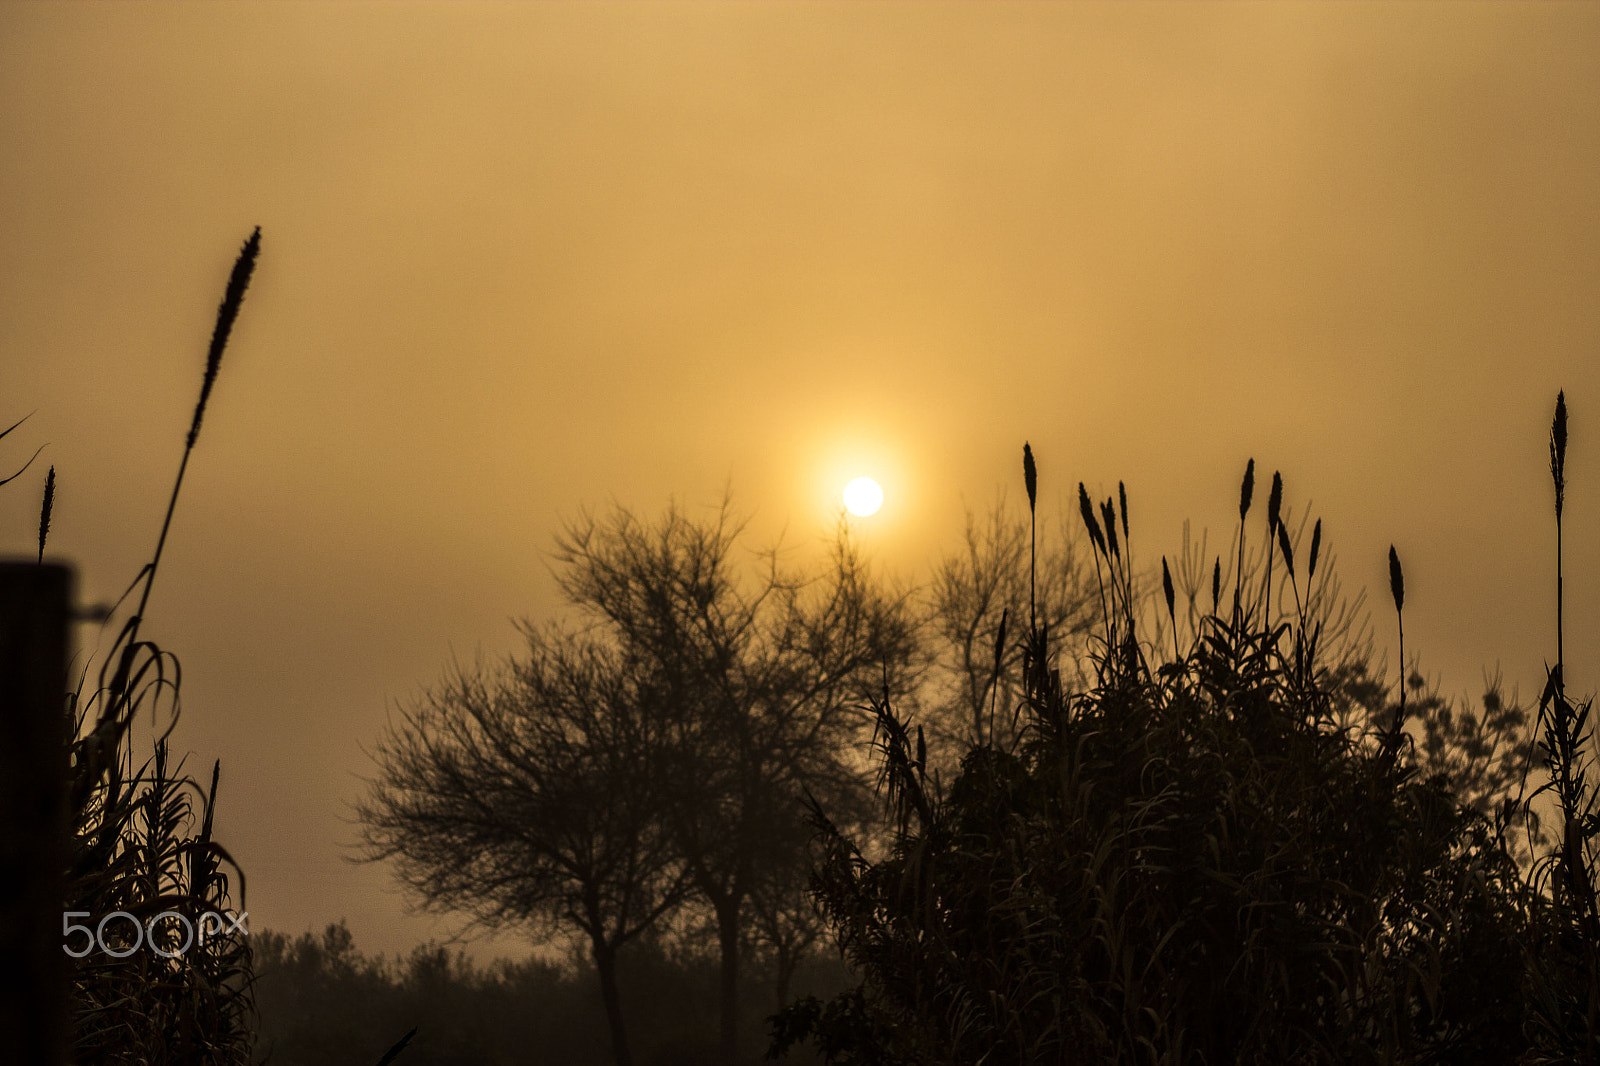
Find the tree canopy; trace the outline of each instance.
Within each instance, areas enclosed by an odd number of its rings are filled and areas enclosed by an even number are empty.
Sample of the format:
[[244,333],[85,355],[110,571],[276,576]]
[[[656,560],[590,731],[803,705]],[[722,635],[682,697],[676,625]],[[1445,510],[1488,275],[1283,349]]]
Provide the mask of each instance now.
[[827,565],[810,574],[785,567],[776,550],[737,558],[742,528],[725,503],[709,520],[696,521],[674,507],[652,522],[619,507],[601,518],[583,514],[557,538],[556,575],[576,615],[565,624],[524,625],[527,653],[495,670],[457,670],[403,713],[376,751],[380,772],[361,812],[371,859],[395,858],[403,880],[431,907],[466,911],[489,923],[523,922],[582,934],[595,958],[619,1063],[629,1060],[613,969],[617,949],[668,916],[707,918],[720,946],[721,1057],[734,1059],[740,1035],[738,984],[741,949],[762,935],[791,971],[794,952],[816,934],[799,888],[808,838],[802,798],[820,796],[841,812],[871,809],[861,752],[869,697],[909,686],[916,626],[907,597],[874,580],[845,535],[834,540]]

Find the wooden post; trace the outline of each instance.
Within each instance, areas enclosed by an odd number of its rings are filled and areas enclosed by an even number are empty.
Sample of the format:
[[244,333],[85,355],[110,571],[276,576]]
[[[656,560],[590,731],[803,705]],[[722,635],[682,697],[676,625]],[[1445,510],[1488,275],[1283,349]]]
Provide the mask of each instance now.
[[66,1062],[69,976],[61,931],[68,827],[68,734],[65,701],[74,575],[67,565],[0,562],[0,1047],[11,1061],[63,1066]]

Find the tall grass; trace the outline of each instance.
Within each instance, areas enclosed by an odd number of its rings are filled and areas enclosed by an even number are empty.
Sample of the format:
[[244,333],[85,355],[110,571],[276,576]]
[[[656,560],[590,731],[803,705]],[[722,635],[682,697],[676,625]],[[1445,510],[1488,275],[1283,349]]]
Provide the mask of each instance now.
[[[1530,833],[1531,868],[1521,867],[1506,835],[1520,802],[1473,791],[1507,787],[1507,764],[1532,745],[1520,740],[1487,768],[1484,736],[1507,737],[1527,721],[1518,708],[1486,699],[1484,718],[1462,726],[1441,701],[1417,691],[1403,668],[1397,692],[1327,657],[1327,568],[1318,520],[1302,573],[1283,516],[1283,480],[1275,475],[1257,568],[1246,567],[1253,459],[1241,486],[1231,606],[1222,605],[1223,560],[1211,564],[1212,610],[1191,622],[1187,647],[1179,638],[1178,585],[1163,558],[1161,590],[1173,653],[1139,635],[1123,493],[1096,508],[1080,483],[1080,509],[1100,573],[1102,628],[1092,681],[1079,691],[1063,689],[1046,633],[1027,633],[1026,741],[1014,751],[974,744],[948,792],[929,782],[912,726],[886,700],[875,703],[882,788],[897,831],[887,858],[873,863],[817,807],[812,811],[826,855],[813,874],[813,892],[863,983],[832,1002],[804,1001],[774,1020],[774,1054],[808,1038],[833,1063],[1278,1063],[1595,1062],[1600,1004],[1600,921],[1593,840],[1600,826],[1588,759],[1590,705],[1566,697],[1560,639],[1536,725],[1549,783],[1562,823],[1553,851]],[[1564,485],[1565,399],[1551,437],[1559,509]],[[1399,554],[1390,549],[1390,588],[1398,619],[1406,603]],[[1275,571],[1294,600],[1282,610],[1271,595]],[[1201,567],[1183,562],[1190,605]],[[1442,752],[1461,740],[1465,763],[1447,762]]]
[[[67,700],[72,727],[69,788],[71,824],[65,910],[89,916],[78,920],[93,925],[120,911],[142,925],[168,911],[210,935],[189,935],[176,918],[153,924],[148,941],[135,948],[133,921],[120,917],[100,927],[108,953],[96,946],[72,963],[72,1062],[82,1064],[119,1062],[239,1064],[249,1061],[252,1040],[251,959],[248,937],[215,916],[244,910],[244,877],[213,833],[220,765],[213,764],[208,788],[201,788],[170,755],[169,738],[177,719],[181,674],[176,658],[140,634],[183,480],[226,344],[254,268],[261,238],[257,227],[237,258],[217,317],[201,389],[154,554],[122,598],[139,593],[136,610],[124,620],[94,685],[85,676]],[[136,755],[130,727],[140,717],[168,723],[144,757]],[[41,508],[39,556],[42,560],[55,492],[53,467]]]
[[1590,721],[1593,698],[1575,702],[1565,690],[1561,537],[1566,485],[1567,410],[1563,392],[1558,395],[1549,443],[1557,537],[1556,584],[1557,620],[1557,654],[1539,702],[1539,748],[1548,779],[1532,796],[1548,792],[1555,800],[1556,844],[1533,867],[1529,893],[1530,909],[1539,917],[1527,956],[1530,997],[1530,1026],[1534,1047],[1527,1062],[1581,1062],[1587,1065],[1600,1060],[1600,870],[1595,840],[1600,834],[1596,784],[1591,780],[1593,731]]

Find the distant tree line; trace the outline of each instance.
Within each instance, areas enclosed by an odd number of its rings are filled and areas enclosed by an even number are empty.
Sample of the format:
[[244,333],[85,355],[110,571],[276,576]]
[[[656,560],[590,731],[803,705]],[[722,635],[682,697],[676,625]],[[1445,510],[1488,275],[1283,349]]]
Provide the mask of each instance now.
[[[396,958],[362,952],[343,921],[293,937],[266,929],[252,932],[256,971],[255,996],[259,1017],[255,1060],[271,1066],[371,1066],[407,1032],[417,1031],[394,1061],[399,1066],[521,1066],[531,1061],[546,1066],[599,1066],[613,1061],[604,1009],[595,993],[594,962],[584,957],[508,960],[479,965],[457,950],[430,943]],[[619,987],[638,1061],[648,1066],[696,1066],[715,1056],[718,962],[714,955],[646,936],[632,943],[619,961]],[[792,979],[798,993],[831,995],[849,984],[848,974],[836,956],[815,955],[799,965]],[[771,974],[754,965],[741,990],[748,997],[770,1005]],[[759,1026],[744,1035],[744,1044],[754,1057],[764,1038]]]

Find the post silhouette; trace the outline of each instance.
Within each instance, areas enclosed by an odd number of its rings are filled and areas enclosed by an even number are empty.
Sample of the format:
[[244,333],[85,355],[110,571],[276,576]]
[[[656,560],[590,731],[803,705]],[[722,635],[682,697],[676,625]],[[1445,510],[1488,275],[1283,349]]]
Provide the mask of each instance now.
[[0,562],[0,1045],[17,1055],[16,1061],[61,1066],[66,1060],[68,974],[60,936],[66,856],[68,727],[65,700],[67,660],[74,578],[69,566],[28,562]]

